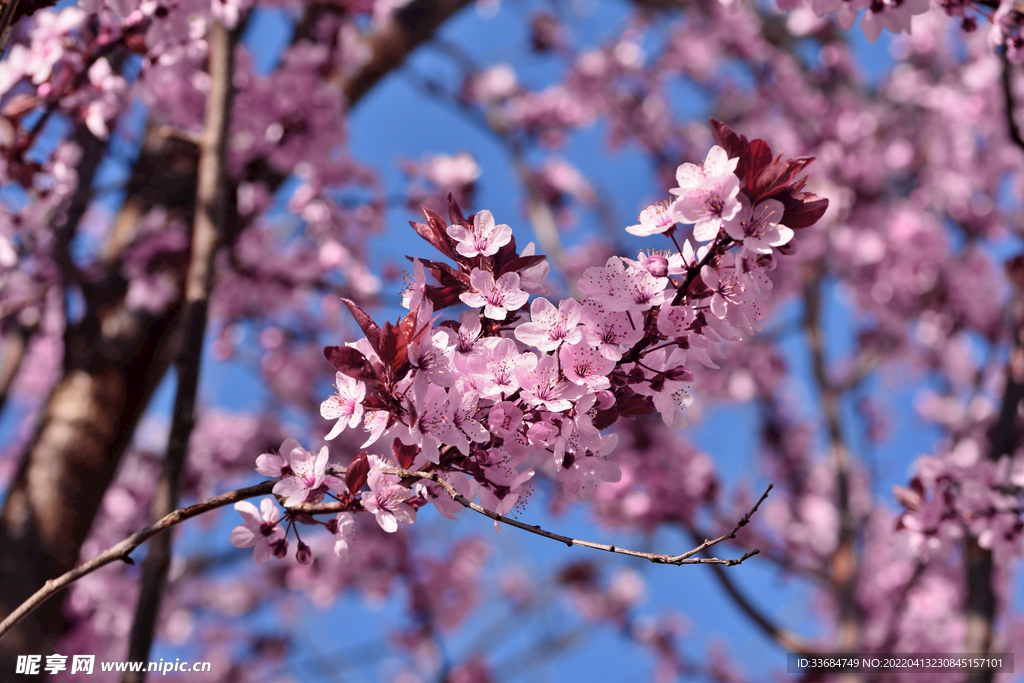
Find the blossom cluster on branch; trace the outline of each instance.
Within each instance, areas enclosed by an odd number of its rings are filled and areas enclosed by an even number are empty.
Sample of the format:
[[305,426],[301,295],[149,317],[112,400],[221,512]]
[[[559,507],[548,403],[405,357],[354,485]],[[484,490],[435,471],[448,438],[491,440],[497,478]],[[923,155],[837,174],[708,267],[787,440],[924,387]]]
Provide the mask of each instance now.
[[[394,460],[363,452],[350,464],[344,481],[329,474],[328,446],[313,454],[290,438],[276,454],[261,454],[256,466],[260,473],[280,480],[273,490],[286,507],[285,517],[267,498],[258,509],[247,501],[236,505],[245,520],[231,535],[236,547],[253,547],[258,562],[287,555],[287,531],[310,519],[308,513],[290,509],[332,498],[345,509],[324,525],[337,537],[336,552],[347,553],[353,531],[352,511],[369,511],[387,533],[415,521],[418,508],[433,502],[439,513],[453,519],[462,506],[435,482],[407,481],[384,471],[392,467],[436,473],[469,501],[477,497],[486,509],[504,516],[526,500],[530,478],[541,469],[561,483],[567,501],[590,497],[599,482],[618,482],[622,473],[611,457],[619,435],[605,432],[619,417],[659,412],[666,426],[685,427],[694,376],[686,362],[717,368],[718,343],[758,332],[758,294],[769,288],[778,253],[795,250],[794,230],[811,226],[824,214],[829,201],[804,190],[810,157],[781,160],[764,140],[748,140],[713,118],[714,145],[701,165],[685,163],[678,168],[674,203],[646,208],[632,234],[665,234],[676,249],[641,253],[636,260],[616,257],[586,270],[577,285],[586,298],[552,302],[540,296],[528,304],[530,293],[540,291],[549,266],[530,246],[518,253],[512,230],[484,210],[466,217],[451,197],[448,220],[425,208],[426,223],[410,223],[418,234],[453,263],[413,258],[414,275],[402,298],[409,313],[395,323],[378,324],[352,300],[345,302],[365,336],[355,342],[323,349],[336,371],[336,393],[321,404],[321,417],[335,421],[327,440],[361,424],[367,436],[362,449],[382,441]],[[470,308],[434,327],[442,310],[460,303]],[[698,249],[676,237],[679,223],[690,224]],[[295,557],[304,564],[313,561],[308,545],[299,539]]]

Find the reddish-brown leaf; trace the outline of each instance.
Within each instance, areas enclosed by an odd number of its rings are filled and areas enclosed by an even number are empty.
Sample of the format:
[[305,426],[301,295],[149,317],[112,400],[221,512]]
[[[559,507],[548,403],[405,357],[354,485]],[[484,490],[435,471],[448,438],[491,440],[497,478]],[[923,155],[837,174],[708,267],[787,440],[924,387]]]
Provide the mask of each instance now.
[[717,119],[711,118],[710,123],[712,134],[717,145],[723,148],[726,152],[729,158],[736,158],[741,156],[749,143],[744,136],[739,135],[727,125]]
[[454,225],[460,223],[465,223],[466,221],[458,204],[455,200],[452,193],[448,193],[448,201],[450,220],[451,224]]
[[346,473],[346,485],[349,491],[353,496],[357,496],[366,483],[369,470],[369,464],[366,452],[362,452],[355,457],[348,467]]
[[519,256],[501,266],[501,268],[497,275],[499,277],[504,274],[510,272],[520,272],[542,262],[546,259],[546,255],[532,255],[528,256]]
[[348,346],[326,346],[323,351],[326,358],[338,372],[371,385],[379,383],[379,379],[376,371],[364,355],[356,349]]
[[354,301],[344,298],[341,299],[346,305],[373,348],[379,353],[380,337],[380,329],[370,316],[357,305]]
[[782,224],[795,230],[809,227],[817,222],[825,213],[829,204],[829,200],[809,192],[796,192],[783,195],[777,198],[783,203],[785,210],[782,220]]
[[400,439],[395,438],[392,445],[392,454],[394,459],[402,469],[410,469],[416,457],[420,451],[420,447],[415,445],[407,446],[403,444]]

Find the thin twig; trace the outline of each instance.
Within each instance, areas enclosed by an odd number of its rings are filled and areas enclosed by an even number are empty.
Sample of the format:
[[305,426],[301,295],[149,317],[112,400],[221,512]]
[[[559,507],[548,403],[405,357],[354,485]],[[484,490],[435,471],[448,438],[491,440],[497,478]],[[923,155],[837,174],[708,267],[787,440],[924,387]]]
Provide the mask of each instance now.
[[[201,349],[207,326],[209,300],[213,282],[214,260],[226,230],[227,201],[224,175],[226,144],[231,105],[234,41],[231,33],[221,22],[212,22],[208,36],[210,86],[206,104],[204,130],[200,145],[196,203],[190,260],[186,279],[183,342],[176,361],[177,387],[171,427],[163,465],[152,504],[153,519],[159,519],[177,508],[181,480],[187,455],[187,447],[195,422],[195,406],[200,374]],[[149,656],[171,559],[171,534],[165,534],[156,539],[149,549],[144,564],[139,596],[126,659],[132,661],[145,661]],[[126,672],[124,683],[142,683],[147,672]]]
[[[0,623],[0,639],[20,621],[54,595],[81,578],[112,562],[120,560],[133,565],[130,555],[133,550],[154,536],[196,516],[236,502],[271,493],[276,481],[268,481],[252,486],[225,493],[210,499],[174,511],[155,523],[104,551],[92,559],[55,579],[49,581]],[[678,565],[712,564],[726,566],[737,566],[760,552],[756,549],[745,553],[742,557],[725,559],[692,556],[725,541],[734,539],[738,531],[749,523],[750,519],[773,487],[770,483],[757,502],[741,519],[730,532],[714,539],[707,539],[697,547],[680,555],[663,555],[634,551],[614,546],[576,539],[547,531],[536,525],[529,525],[488,510],[461,495],[435,472],[423,472],[392,468],[381,468],[382,473],[417,479],[431,480],[438,484],[457,502],[465,507],[494,520],[561,543],[641,558],[656,564]],[[341,503],[324,503],[312,505],[303,505],[290,508],[292,513],[323,514],[349,510],[351,506]],[[333,467],[327,471],[332,474],[345,474],[345,468]]]
[[[697,547],[679,555],[656,554],[631,550],[608,544],[604,544],[573,538],[545,530],[538,525],[530,525],[486,509],[457,492],[452,485],[441,478],[437,472],[424,472],[393,468],[381,468],[383,474],[433,481],[443,488],[454,501],[467,508],[498,522],[565,544],[569,547],[578,546],[645,559],[653,563],[671,565],[712,564],[734,567],[760,552],[756,549],[748,552],[739,558],[720,559],[693,556],[711,547],[736,537],[737,532],[746,525],[773,488],[770,483],[756,503],[735,526],[730,532],[714,539],[706,539]],[[298,506],[297,510],[311,514],[338,512],[347,509],[342,503],[324,503],[322,504]]]
[[178,509],[155,523],[138,532],[57,578],[49,580],[27,600],[10,613],[0,624],[0,639],[18,623],[51,597],[81,578],[115,561],[123,561],[129,564],[133,564],[130,554],[143,543],[160,533],[187,520],[221,507],[262,495],[270,494],[276,482],[268,481],[256,485],[228,492],[202,502]]

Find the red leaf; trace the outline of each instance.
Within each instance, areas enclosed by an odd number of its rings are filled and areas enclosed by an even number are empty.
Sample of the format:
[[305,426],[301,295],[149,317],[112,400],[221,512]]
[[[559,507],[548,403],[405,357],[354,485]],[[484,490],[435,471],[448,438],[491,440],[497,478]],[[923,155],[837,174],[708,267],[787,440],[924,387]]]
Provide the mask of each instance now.
[[346,472],[346,485],[350,494],[354,496],[358,494],[366,483],[367,477],[369,470],[369,465],[366,452],[362,452],[356,456],[350,464]]
[[546,255],[532,255],[528,256],[519,256],[504,264],[498,273],[498,277],[508,272],[520,272],[542,262],[546,259]]
[[[457,286],[461,284],[469,285],[470,280],[468,275],[456,270],[446,263],[423,259],[419,259],[425,268],[444,286]],[[407,257],[411,261],[413,257]]]
[[398,339],[399,334],[397,329],[388,321],[386,321],[380,333],[380,346],[378,353],[385,368],[392,368],[396,357],[398,353],[398,348],[399,344]]
[[460,301],[459,296],[466,288],[438,287],[428,285],[425,288],[424,294],[432,303],[435,312],[459,303]]
[[371,384],[380,383],[376,372],[368,360],[361,352],[354,348],[346,346],[326,346],[323,351],[326,358],[336,370],[354,379]]
[[600,411],[596,414],[593,420],[593,425],[597,430],[602,431],[612,425],[619,418],[619,410],[613,407],[606,410]]
[[465,223],[466,221],[458,204],[455,200],[452,193],[448,193],[448,200],[450,220],[452,225],[460,223]]
[[729,158],[735,158],[740,157],[747,147],[748,142],[745,136],[738,135],[734,130],[724,123],[711,117],[710,123],[712,134],[717,145],[721,147],[726,151]]
[[411,469],[416,456],[420,452],[420,448],[415,445],[407,446],[403,444],[400,439],[395,438],[392,447],[392,454],[395,460],[402,469]]
[[380,339],[380,329],[370,316],[364,311],[354,302],[343,297],[342,300],[346,305],[373,348],[379,353]]
[[740,159],[735,174],[745,181],[745,186],[750,187],[752,180],[757,178],[761,171],[772,162],[772,150],[766,141],[757,139],[750,142]]
[[795,230],[809,227],[817,222],[825,213],[829,204],[829,200],[808,192],[798,192],[784,195],[777,198],[783,203],[785,210],[781,223]]
[[493,257],[494,263],[494,271],[498,271],[505,272],[503,267],[515,259],[519,257],[517,250],[515,238],[513,234],[509,243],[503,245]]

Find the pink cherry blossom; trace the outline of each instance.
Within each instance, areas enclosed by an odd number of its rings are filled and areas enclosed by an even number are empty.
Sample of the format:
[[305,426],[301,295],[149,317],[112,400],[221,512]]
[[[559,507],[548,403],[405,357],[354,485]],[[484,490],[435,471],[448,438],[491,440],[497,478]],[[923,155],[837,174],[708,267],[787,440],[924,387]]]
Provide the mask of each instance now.
[[502,275],[496,282],[491,274],[475,267],[471,275],[471,284],[474,290],[460,294],[460,299],[467,305],[473,307],[484,306],[484,316],[496,320],[504,320],[508,312],[517,310],[528,300],[529,295],[519,288],[520,281],[517,273],[512,272]]
[[677,168],[676,177],[678,188],[670,190],[671,195],[684,195],[687,191],[699,188],[709,180],[729,175],[734,173],[739,161],[739,157],[730,159],[724,149],[715,144],[709,151],[703,164],[684,163]]
[[564,342],[572,344],[579,341],[582,333],[577,327],[580,321],[580,305],[575,299],[569,298],[560,302],[557,308],[546,299],[538,297],[531,304],[531,322],[520,324],[515,331],[515,335],[518,340],[543,352],[555,350]]
[[328,459],[328,449],[324,445],[316,456],[296,444],[288,454],[289,463],[291,470],[291,474],[280,481],[273,487],[273,493],[286,498],[284,505],[288,507],[293,507],[309,501],[318,503],[317,498],[322,498],[324,492],[321,488],[325,482]]
[[332,440],[348,427],[356,427],[362,419],[364,409],[362,403],[366,393],[365,383],[338,372],[336,376],[336,394],[326,400],[321,404],[320,413],[323,418],[337,420],[325,439]]
[[487,256],[492,256],[497,253],[500,248],[510,242],[512,238],[512,229],[506,224],[495,225],[492,213],[486,209],[475,214],[473,226],[470,230],[461,225],[452,225],[447,228],[448,235],[457,241],[456,251],[463,256],[472,257],[480,255]]
[[398,523],[411,524],[415,522],[416,511],[406,502],[412,492],[399,484],[399,479],[396,475],[384,474],[381,468],[394,468],[392,461],[373,455],[369,456],[370,466],[367,481],[370,490],[361,493],[361,501],[364,509],[375,515],[378,523],[385,532],[394,533],[398,528]]
[[731,219],[725,222],[724,226],[730,237],[743,244],[745,249],[758,254],[772,254],[772,247],[779,247],[789,242],[794,236],[794,231],[780,223],[785,209],[780,201],[770,199],[760,202],[757,206],[752,208],[749,199],[744,195],[740,195],[741,210]]
[[423,299],[426,285],[425,273],[425,269],[422,263],[419,259],[413,259],[413,279],[402,291],[402,304],[406,309],[413,310],[419,305]]
[[387,411],[378,410],[374,411],[366,411],[363,429],[370,432],[366,441],[359,448],[365,448],[378,440],[383,434],[387,427],[390,413]]
[[610,382],[607,376],[615,368],[615,362],[603,356],[599,350],[584,342],[571,345],[563,345],[559,351],[559,357],[563,372],[569,381],[579,385],[585,385],[590,391],[610,388]]
[[522,396],[526,403],[533,406],[542,406],[552,412],[561,412],[569,409],[572,405],[570,401],[580,397],[586,390],[582,387],[559,379],[558,358],[552,355],[542,357],[534,367],[521,366],[516,369],[516,376],[522,389]]
[[335,538],[335,542],[333,548],[336,555],[344,561],[348,561],[357,532],[357,528],[354,514],[350,512],[340,512],[333,521],[333,527],[332,531]]
[[648,236],[662,233],[675,226],[677,221],[667,202],[663,202],[646,207],[639,215],[639,224],[626,227],[626,232],[639,236]]
[[249,501],[240,501],[234,504],[234,509],[239,512],[243,519],[243,523],[232,530],[229,541],[237,548],[244,548],[253,547],[255,561],[261,564],[268,561],[273,551],[272,545],[285,538],[285,531],[278,523],[281,517],[280,511],[271,498],[264,498],[260,503],[259,509]]
[[414,396],[417,409],[417,418],[411,426],[403,424],[395,425],[389,433],[400,438],[403,444],[420,446],[423,454],[429,461],[437,463],[439,456],[439,446],[459,440],[452,423],[452,409],[449,404],[447,392],[441,386],[430,384]]
[[693,236],[695,240],[702,242],[713,239],[718,233],[724,222],[733,219],[740,209],[740,204],[737,198],[740,186],[739,179],[734,175],[728,174],[709,179],[697,187],[685,190],[672,206],[672,210],[684,223],[694,223]]
[[[582,338],[589,345],[597,348],[601,355],[610,360],[617,361],[621,358],[623,353],[639,341],[643,336],[642,324],[638,327],[626,312],[611,312],[593,299],[586,299],[582,305]],[[641,316],[636,317],[642,321]]]

